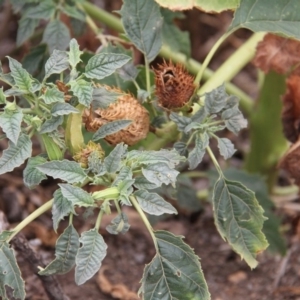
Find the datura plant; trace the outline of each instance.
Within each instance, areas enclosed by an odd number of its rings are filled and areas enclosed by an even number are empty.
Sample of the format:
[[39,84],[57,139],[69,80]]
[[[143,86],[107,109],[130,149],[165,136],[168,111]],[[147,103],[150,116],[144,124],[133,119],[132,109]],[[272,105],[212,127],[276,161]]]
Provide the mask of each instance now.
[[[110,214],[113,207],[119,214],[105,229],[115,235],[129,231],[130,222],[122,208],[129,205],[137,211],[152,238],[156,254],[144,269],[139,294],[144,300],[165,299],[211,299],[198,257],[182,238],[164,230],[153,230],[147,215],[177,214],[177,210],[158,193],[159,189],[169,186],[176,188],[181,170],[196,169],[207,152],[218,174],[214,184],[211,202],[216,226],[221,236],[251,268],[257,267],[257,255],[269,246],[262,228],[267,218],[254,193],[240,182],[226,178],[210,146],[213,139],[223,159],[229,159],[236,151],[232,142],[218,132],[230,131],[236,135],[248,124],[239,107],[240,98],[243,111],[249,114],[250,98],[228,81],[252,59],[257,44],[265,33],[256,33],[214,73],[206,67],[221,43],[236,30],[243,27],[255,31],[268,31],[299,39],[299,30],[293,23],[300,23],[300,4],[298,0],[238,0],[209,2],[198,0],[193,2],[195,7],[208,11],[235,10],[233,21],[225,33],[212,48],[202,65],[190,58],[188,34],[181,31],[173,24],[173,19],[184,15],[170,10],[191,9],[193,4],[187,7],[185,1],[154,0],[124,0],[118,18],[84,1],[11,1],[15,11],[21,13],[17,41],[20,46],[31,37],[41,18],[46,25],[41,44],[26,57],[23,64],[7,56],[10,72],[0,71],[0,80],[6,84],[0,90],[0,126],[3,132],[2,138],[8,140],[8,146],[0,158],[0,174],[4,174],[25,163],[24,184],[33,189],[49,176],[60,180],[52,198],[36,210],[13,229],[0,232],[0,297],[7,299],[6,286],[12,287],[15,299],[25,299],[25,287],[10,242],[25,226],[48,210],[52,208],[53,229],[57,231],[63,219],[68,218],[69,223],[57,240],[54,260],[38,272],[44,276],[67,273],[75,266],[75,283],[82,285],[98,271],[105,256],[111,254],[99,230],[103,214]],[[74,38],[70,39],[69,29],[59,17],[63,14],[70,17],[72,26],[86,23],[100,38],[102,45],[96,55],[84,51]],[[92,228],[79,235],[72,220],[82,213],[98,215]],[[107,36],[96,26],[95,19],[122,33],[119,37]],[[137,66],[133,64],[134,47],[144,55],[145,65]],[[42,152],[32,157],[32,139],[40,141]],[[152,63],[159,54],[164,62]],[[94,192],[88,192],[88,185],[94,185]]]

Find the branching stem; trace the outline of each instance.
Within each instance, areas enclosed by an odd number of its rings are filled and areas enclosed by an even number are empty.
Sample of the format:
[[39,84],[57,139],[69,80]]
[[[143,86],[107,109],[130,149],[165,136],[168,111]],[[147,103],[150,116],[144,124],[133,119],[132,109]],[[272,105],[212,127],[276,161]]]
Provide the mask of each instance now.
[[133,196],[131,196],[129,197],[131,202],[139,214],[149,232],[151,236],[155,246],[156,252],[158,252],[158,246],[156,238],[154,234],[153,229],[148,219],[143,211],[140,207],[135,197]]

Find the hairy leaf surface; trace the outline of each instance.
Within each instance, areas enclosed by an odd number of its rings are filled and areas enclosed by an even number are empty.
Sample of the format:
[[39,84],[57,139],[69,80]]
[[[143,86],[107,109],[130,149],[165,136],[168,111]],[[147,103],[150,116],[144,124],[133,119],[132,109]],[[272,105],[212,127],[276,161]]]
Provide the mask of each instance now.
[[162,197],[155,193],[150,193],[146,190],[139,190],[134,193],[141,207],[145,212],[150,214],[153,215],[161,215],[165,213],[172,214],[177,214],[177,210],[168,202],[163,199]]
[[54,178],[59,178],[70,183],[72,183],[83,182],[86,177],[86,175],[84,171],[80,166],[79,164],[73,161],[65,160],[57,161],[53,160],[53,161],[48,162],[38,166],[38,170],[39,170],[45,174]]
[[16,167],[20,166],[25,160],[31,156],[32,148],[32,143],[30,139],[27,135],[23,134],[21,134],[16,144],[14,144],[10,141],[9,140],[8,149],[4,150],[2,155],[0,159],[0,174],[3,174],[11,171]]
[[85,76],[89,78],[96,79],[100,80],[112,74],[119,68],[126,64],[131,58],[129,56],[122,54],[115,54],[101,53],[92,57],[88,62],[85,69]]
[[68,56],[66,52],[64,51],[54,50],[53,52],[47,61],[45,65],[45,78],[47,78],[52,74],[58,74],[65,70],[69,67]]
[[63,197],[67,198],[73,205],[81,206],[86,207],[92,206],[94,203],[92,196],[81,188],[67,184],[59,184]]
[[6,242],[0,242],[0,295],[4,300],[8,300],[5,288],[5,286],[10,286],[13,290],[13,296],[18,299],[25,300],[25,287],[24,282],[22,279],[20,270],[17,264],[16,258],[12,250]]
[[238,182],[228,180],[221,176],[216,183],[214,188],[213,201],[215,220],[216,225],[222,237],[227,240],[232,247],[248,264],[251,268],[255,268],[257,266],[256,255],[260,252],[267,248],[268,244],[264,235],[262,232],[263,223],[266,219],[263,215],[264,210],[262,208],[255,197],[254,193]]
[[158,251],[150,264],[145,267],[142,282],[141,288],[139,292],[143,294],[143,299],[148,300],[174,299],[187,300],[209,300],[210,296],[208,289],[199,261],[199,259],[194,252],[187,244],[183,242],[182,237],[176,236],[171,233],[164,231],[156,231],[154,233],[157,241]]
[[21,125],[23,117],[22,109],[18,108],[14,111],[6,110],[0,115],[0,126],[5,134],[6,134],[7,138],[15,144],[16,144],[20,134],[21,130]]
[[92,229],[83,233],[79,240],[82,244],[82,246],[79,250],[76,259],[75,280],[78,285],[85,283],[89,279],[100,269],[102,261],[106,255],[107,246],[103,239],[103,237],[98,233],[97,229]]
[[37,185],[43,180],[47,178],[42,172],[35,168],[37,166],[46,162],[45,158],[41,156],[36,156],[28,159],[28,161],[26,167],[23,172],[24,182],[27,187],[31,188]]
[[120,11],[122,18],[122,22],[126,33],[129,38],[136,47],[144,53],[150,63],[155,57],[156,57],[162,45],[162,35],[161,30],[163,21],[160,12],[159,6],[152,0],[124,0],[123,5]]
[[242,27],[247,28],[255,32],[260,31],[273,32],[300,39],[299,24],[300,26],[300,2],[297,0],[243,0],[236,11],[231,25],[228,30],[235,30]]
[[55,274],[64,274],[68,272],[72,269],[75,264],[75,259],[79,246],[79,235],[71,223],[64,231],[57,240],[55,250],[55,254],[56,258],[52,262],[39,272],[39,275],[47,275],[47,276]]

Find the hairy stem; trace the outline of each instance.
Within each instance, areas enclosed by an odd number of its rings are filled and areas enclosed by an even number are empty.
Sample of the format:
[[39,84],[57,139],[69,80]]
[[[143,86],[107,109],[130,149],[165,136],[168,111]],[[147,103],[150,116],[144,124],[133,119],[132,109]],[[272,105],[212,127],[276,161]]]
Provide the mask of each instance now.
[[[264,32],[255,33],[225,61],[209,79],[200,88],[197,95],[203,94],[212,90],[216,87],[224,83],[225,79],[229,81],[234,77],[235,77],[240,70],[253,59],[255,53],[254,48],[255,50],[257,44],[262,40],[265,34]],[[246,105],[250,106],[249,104]],[[252,101],[251,104],[252,107]]]
[[115,199],[120,195],[119,191],[117,187],[111,187],[100,191],[94,192],[92,195],[93,199],[98,200]]
[[156,252],[158,252],[158,247],[156,238],[154,234],[153,229],[148,219],[143,211],[140,207],[135,197],[133,196],[131,196],[129,197],[131,202],[139,214],[149,232],[151,236],[155,246]]
[[98,231],[99,230],[101,223],[102,217],[104,213],[104,210],[102,209],[101,208],[97,218],[95,225],[95,227]]
[[212,161],[220,176],[223,176],[223,173],[221,168],[217,160],[210,147],[208,146],[206,149]]
[[21,222],[13,229],[13,233],[9,238],[7,242],[8,242],[25,227],[34,220],[41,215],[51,208],[53,204],[53,199],[51,199],[36,210],[27,217]]

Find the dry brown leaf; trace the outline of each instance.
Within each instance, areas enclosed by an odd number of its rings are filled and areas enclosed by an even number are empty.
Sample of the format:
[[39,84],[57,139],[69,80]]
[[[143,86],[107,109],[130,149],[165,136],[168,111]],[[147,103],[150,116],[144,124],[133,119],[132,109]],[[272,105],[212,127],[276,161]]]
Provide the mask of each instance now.
[[114,299],[125,300],[139,300],[139,298],[136,293],[133,292],[128,290],[128,289],[125,285],[121,284],[115,284],[115,285],[110,282],[104,274],[104,271],[108,268],[102,267],[98,273],[97,279],[97,283],[100,289],[103,293],[111,295]]
[[300,157],[300,139],[298,139],[298,141],[294,144],[291,147],[284,156],[281,160],[279,164],[280,167],[287,171],[292,178],[295,179],[295,183],[300,186],[300,163],[299,165]]
[[257,48],[256,55],[253,62],[255,66],[267,73],[271,70],[273,70],[278,73],[284,74],[300,63],[300,41],[295,40],[274,35],[275,34],[267,34],[262,41],[258,44]]
[[300,123],[300,75],[291,75],[287,80],[287,89],[286,93],[283,97],[282,123],[285,137],[291,142],[293,143],[297,141],[299,135]]

